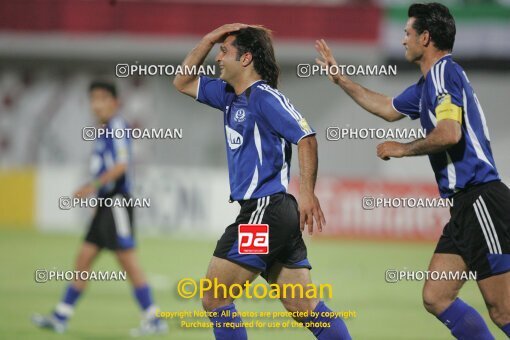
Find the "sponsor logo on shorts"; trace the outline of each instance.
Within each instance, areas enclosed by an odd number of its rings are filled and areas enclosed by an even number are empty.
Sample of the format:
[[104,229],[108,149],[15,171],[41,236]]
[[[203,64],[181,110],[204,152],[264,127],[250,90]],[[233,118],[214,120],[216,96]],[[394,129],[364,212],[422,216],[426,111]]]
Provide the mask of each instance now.
[[238,250],[239,254],[269,254],[269,224],[240,224],[238,227]]

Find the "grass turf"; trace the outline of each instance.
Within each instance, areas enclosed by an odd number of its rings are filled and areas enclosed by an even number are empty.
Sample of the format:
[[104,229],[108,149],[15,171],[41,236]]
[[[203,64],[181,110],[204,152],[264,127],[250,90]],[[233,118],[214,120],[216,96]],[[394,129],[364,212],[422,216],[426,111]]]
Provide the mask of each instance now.
[[[327,283],[333,286],[333,298],[325,302],[334,311],[352,310],[358,315],[345,321],[354,339],[414,339],[427,340],[452,338],[445,326],[424,310],[421,301],[422,282],[406,281],[395,283],[386,283],[384,278],[386,269],[426,270],[434,244],[380,243],[363,241],[319,240],[308,240],[309,258],[313,266],[312,276],[315,283]],[[0,285],[1,307],[0,328],[3,339],[127,339],[129,330],[139,324],[139,311],[127,282],[92,282],[78,303],[68,331],[64,336],[37,329],[28,321],[33,312],[48,313],[60,298],[67,283],[62,281],[35,283],[34,274],[37,269],[72,270],[75,256],[81,241],[81,236],[65,234],[41,233],[34,231],[0,230],[0,253],[4,269]],[[139,257],[153,290],[156,301],[163,311],[185,311],[202,310],[199,298],[187,299],[180,298],[176,291],[177,281],[186,277],[198,279],[203,276],[215,245],[215,240],[198,240],[187,238],[160,237],[156,238],[141,238],[138,243]],[[252,328],[248,330],[249,339],[259,340],[289,338],[294,340],[315,338],[307,329],[284,329]],[[501,331],[491,323],[475,282],[467,282],[461,293],[461,297],[481,313],[497,339],[505,339]],[[213,339],[212,331],[208,329],[182,329],[177,319],[168,320],[170,331],[166,339]],[[251,300],[244,298],[236,302],[239,311],[284,311],[278,300]],[[94,266],[94,270],[119,270],[112,253],[103,252]],[[208,321],[204,317],[192,320]],[[255,283],[263,283],[263,279],[259,278]],[[267,322],[274,321],[270,319],[258,319]],[[279,318],[279,322],[291,320]]]

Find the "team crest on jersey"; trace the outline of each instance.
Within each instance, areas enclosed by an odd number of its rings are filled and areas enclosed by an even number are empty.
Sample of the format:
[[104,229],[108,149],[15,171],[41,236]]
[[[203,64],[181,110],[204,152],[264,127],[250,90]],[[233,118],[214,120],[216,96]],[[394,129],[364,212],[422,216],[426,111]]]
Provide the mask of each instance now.
[[240,134],[235,130],[225,125],[227,142],[229,146],[232,150],[234,150],[238,148],[242,145],[243,141],[243,136]]
[[246,114],[244,109],[240,109],[238,110],[237,110],[234,116],[234,120],[239,123],[240,123],[246,120]]

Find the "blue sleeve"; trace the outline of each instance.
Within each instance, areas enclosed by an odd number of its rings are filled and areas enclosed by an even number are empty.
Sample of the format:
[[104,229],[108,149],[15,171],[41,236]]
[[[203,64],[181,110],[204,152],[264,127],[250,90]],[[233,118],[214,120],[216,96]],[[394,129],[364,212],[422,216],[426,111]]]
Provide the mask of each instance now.
[[435,98],[433,98],[434,108],[439,104],[439,100],[446,95],[450,95],[451,99],[451,103],[459,107],[463,107],[463,82],[459,73],[458,73],[454,64],[450,62],[445,61],[439,64],[431,70],[431,74],[435,90],[434,94]]
[[416,83],[406,89],[399,95],[393,98],[392,101],[393,108],[400,113],[405,115],[413,120],[419,118],[420,114],[419,109],[421,90]]
[[226,82],[220,79],[207,77],[205,76],[199,76],[199,82],[197,92],[197,96],[196,100],[202,103],[212,107],[224,111],[226,104],[225,96],[226,92]]
[[278,91],[269,87],[268,87],[260,93],[259,106],[259,113],[274,130],[279,135],[291,143],[296,144],[303,138],[310,135],[314,135],[315,131],[310,127],[305,119],[294,107],[285,96]]

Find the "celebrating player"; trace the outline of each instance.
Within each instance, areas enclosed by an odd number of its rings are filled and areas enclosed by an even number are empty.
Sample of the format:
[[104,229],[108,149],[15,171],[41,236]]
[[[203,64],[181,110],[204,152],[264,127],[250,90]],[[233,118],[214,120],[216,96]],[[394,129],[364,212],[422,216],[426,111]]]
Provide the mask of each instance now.
[[[87,234],[77,257],[75,271],[90,271],[93,262],[103,248],[113,250],[121,267],[125,270],[134,288],[134,294],[143,312],[143,317],[140,327],[130,332],[135,336],[167,332],[167,324],[161,320],[155,317],[157,308],[153,303],[151,292],[135,253],[135,244],[133,234],[133,207],[100,206],[96,210]],[[114,138],[116,129],[124,129],[128,127],[126,121],[120,116],[116,89],[113,84],[101,81],[91,83],[89,90],[91,107],[102,127],[111,133],[102,135],[95,142],[91,163],[93,180],[79,189],[73,196],[83,198],[97,193],[97,197],[108,198],[130,198],[131,186],[130,170],[131,162],[131,142],[129,138]],[[76,280],[67,287],[62,299],[50,316],[34,315],[33,322],[40,327],[48,328],[60,333],[66,330],[68,320],[73,313],[75,304],[85,288],[87,281]]]
[[[488,308],[491,319],[499,326],[506,335],[510,336],[510,212],[510,190],[500,180],[491,150],[489,135],[483,111],[474,91],[463,69],[452,60],[451,52],[453,48],[456,30],[454,20],[447,7],[438,3],[414,4],[409,7],[403,43],[407,60],[418,65],[423,76],[399,95],[392,98],[374,92],[363,87],[342,75],[330,75],[330,79],[339,86],[363,108],[373,114],[391,122],[398,120],[406,116],[412,119],[419,119],[427,134],[426,138],[407,143],[388,141],[377,146],[377,156],[383,159],[428,155],[437,180],[441,196],[455,199],[450,221],[444,228],[429,267],[429,271],[476,271],[479,288]],[[457,339],[494,339],[483,319],[476,310],[457,297],[464,280],[436,281],[427,280],[423,290],[423,301],[426,309],[444,323]],[[325,68],[337,64],[325,42],[321,40],[315,44],[321,58],[316,62]]]
[[[230,200],[240,203],[240,212],[234,223],[227,227],[217,244],[206,275],[208,279],[216,278],[218,282],[227,286],[253,281],[260,273],[268,282],[280,285],[290,283],[305,286],[311,283],[310,272],[311,267],[307,257],[307,249],[302,238],[302,232],[306,226],[309,233],[313,234],[314,224],[320,232],[325,221],[319,202],[314,192],[318,163],[315,133],[303,117],[277,88],[279,68],[276,63],[269,31],[261,27],[238,24],[228,24],[220,27],[206,35],[184,60],[183,66],[191,67],[201,65],[215,43],[221,43],[216,59],[221,70],[220,79],[213,79],[205,76],[181,75],[175,77],[174,86],[182,93],[223,112],[231,193]],[[315,326],[325,322],[329,327],[308,327],[318,339],[351,339],[342,319],[321,317],[321,312],[329,311],[324,302],[311,298],[286,298],[280,299],[288,311],[317,312],[317,317],[295,319],[301,322],[313,321]],[[202,299],[204,310],[218,312],[219,317],[211,317],[216,339],[247,339],[247,334],[231,297],[214,296],[211,290]],[[238,224],[269,224],[269,254],[243,254],[238,251]],[[300,188],[299,203],[287,192],[290,170],[292,144],[297,144],[300,168]],[[240,328],[230,328],[225,326],[234,323]]]

